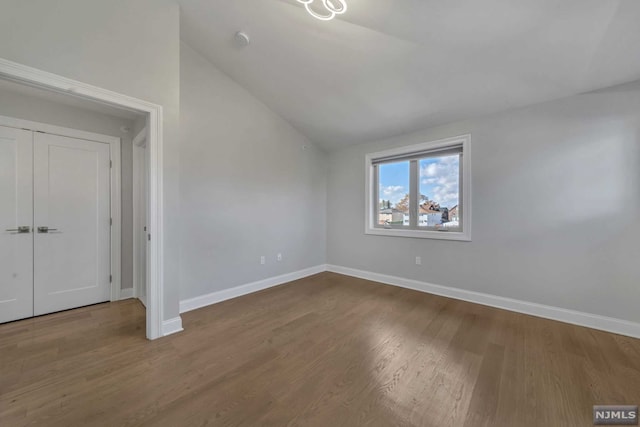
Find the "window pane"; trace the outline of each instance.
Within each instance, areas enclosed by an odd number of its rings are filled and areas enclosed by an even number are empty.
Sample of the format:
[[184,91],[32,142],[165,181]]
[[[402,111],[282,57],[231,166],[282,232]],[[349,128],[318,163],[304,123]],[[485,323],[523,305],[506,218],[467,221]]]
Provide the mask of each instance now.
[[418,220],[418,227],[459,229],[460,219],[459,215],[460,173],[460,155],[448,155],[446,156],[426,158],[419,161],[420,178],[419,185],[420,194]]
[[400,227],[409,225],[409,165],[409,161],[400,161],[402,162],[387,163],[378,165],[378,199],[376,221],[376,225],[381,226],[392,226]]

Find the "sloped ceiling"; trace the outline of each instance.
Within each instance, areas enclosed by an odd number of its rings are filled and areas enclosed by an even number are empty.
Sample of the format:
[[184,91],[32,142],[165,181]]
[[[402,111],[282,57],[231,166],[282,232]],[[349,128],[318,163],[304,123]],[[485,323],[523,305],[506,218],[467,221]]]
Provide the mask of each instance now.
[[[640,78],[640,1],[636,0],[347,0],[348,12],[331,21],[316,21],[296,0],[179,0],[182,13],[182,39],[283,117],[311,140],[329,149],[414,131],[435,125],[584,92]],[[239,29],[251,36],[251,45],[239,47],[233,37]]]

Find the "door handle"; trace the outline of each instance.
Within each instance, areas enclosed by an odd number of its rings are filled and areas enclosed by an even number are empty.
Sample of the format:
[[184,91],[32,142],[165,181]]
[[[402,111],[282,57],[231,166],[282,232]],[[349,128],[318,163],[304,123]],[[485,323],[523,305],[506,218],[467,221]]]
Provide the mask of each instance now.
[[19,234],[30,233],[30,226],[19,226],[18,228],[14,229],[6,229],[7,232],[11,232],[11,234]]
[[51,231],[58,231],[58,230],[54,228],[50,228],[46,226],[39,226],[37,229],[39,234],[40,233],[48,233]]

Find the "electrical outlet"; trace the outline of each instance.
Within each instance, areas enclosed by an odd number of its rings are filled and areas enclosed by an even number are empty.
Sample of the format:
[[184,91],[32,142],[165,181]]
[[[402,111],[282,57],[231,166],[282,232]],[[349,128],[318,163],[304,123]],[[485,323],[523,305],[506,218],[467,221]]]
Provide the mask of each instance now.
[[265,256],[261,256],[260,259],[260,263],[261,265],[265,265],[266,263],[266,258]]
[[416,265],[421,265],[421,258],[420,256],[416,256],[415,261]]
[[277,255],[277,261],[282,261],[282,255],[283,254],[279,253]]

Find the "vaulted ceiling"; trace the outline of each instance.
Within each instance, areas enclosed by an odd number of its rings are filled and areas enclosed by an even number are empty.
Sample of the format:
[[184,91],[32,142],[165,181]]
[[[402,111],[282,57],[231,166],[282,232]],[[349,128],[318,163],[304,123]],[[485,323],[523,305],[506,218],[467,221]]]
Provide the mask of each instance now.
[[[182,39],[283,117],[311,140],[328,149],[414,131],[434,125],[567,96],[640,78],[640,0],[346,0],[349,10],[332,21],[315,20],[296,0],[178,0],[182,13]],[[248,32],[252,44],[243,48],[233,41],[237,30]]]

